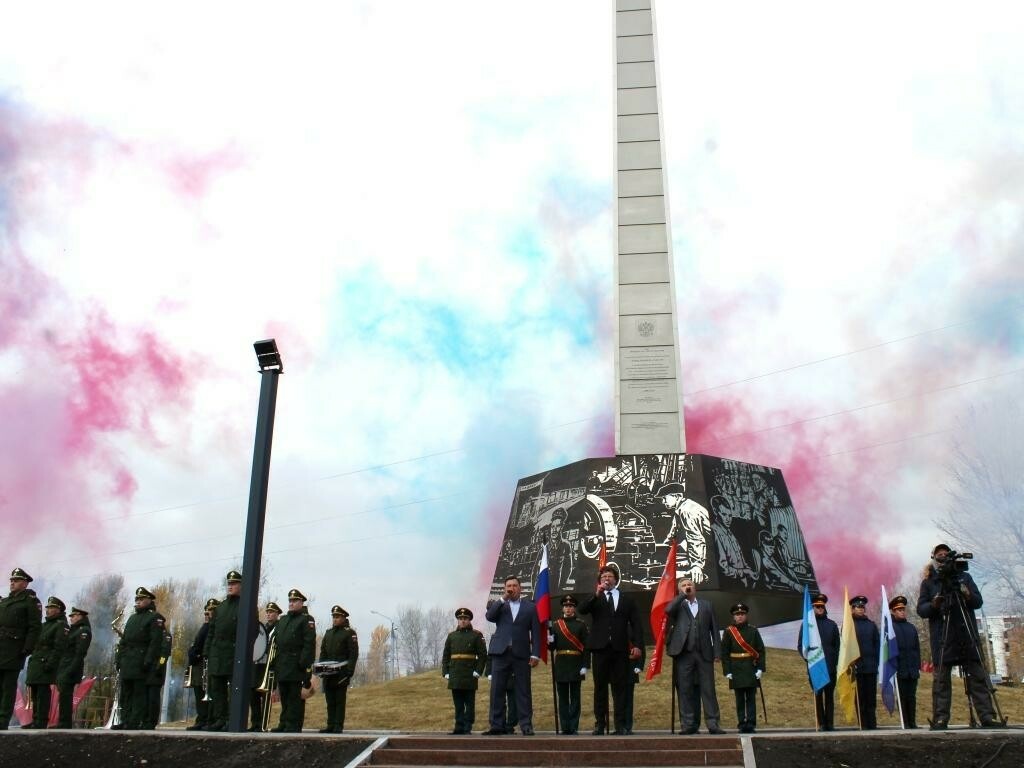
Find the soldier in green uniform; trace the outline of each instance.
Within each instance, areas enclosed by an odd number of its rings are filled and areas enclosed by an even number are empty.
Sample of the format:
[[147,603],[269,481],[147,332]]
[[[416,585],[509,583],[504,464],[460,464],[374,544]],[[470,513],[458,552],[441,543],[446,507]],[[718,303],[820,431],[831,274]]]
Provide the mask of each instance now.
[[188,662],[190,670],[190,678],[197,714],[195,723],[185,728],[190,731],[203,730],[210,724],[210,709],[206,694],[207,681],[204,672],[206,668],[205,643],[213,613],[220,601],[215,598],[209,598],[204,607],[204,623],[199,629],[188,651]]
[[209,628],[204,646],[204,654],[207,660],[207,674],[208,694],[211,698],[209,720],[206,731],[226,731],[229,714],[230,692],[230,684],[232,676],[242,580],[242,574],[232,569],[226,576],[227,594],[225,598],[217,607],[209,624]]
[[272,690],[264,692],[259,689],[267,677],[267,660],[272,642],[272,632],[282,612],[279,606],[274,601],[269,601],[264,610],[265,620],[263,625],[266,631],[267,643],[267,650],[262,657],[255,662],[250,703],[250,725],[248,730],[254,732],[261,732],[265,709],[272,695]]
[[15,567],[10,574],[10,594],[0,600],[0,730],[7,730],[13,713],[18,678],[26,659],[34,650],[41,628],[41,607],[39,602],[28,589],[28,584],[34,579],[21,568]]
[[158,664],[164,632],[156,625],[155,595],[144,587],[138,587],[135,593],[135,612],[126,623],[115,653],[115,664],[119,670],[121,683],[121,702],[124,718],[122,725],[124,730],[140,730],[145,728],[147,720],[147,700],[146,679],[151,670]]
[[312,667],[315,656],[315,640],[316,632],[315,621],[304,608],[305,596],[297,589],[291,589],[288,595],[288,611],[278,622],[275,628],[276,654],[273,666],[281,701],[281,713],[279,723],[273,732],[301,732],[304,723],[305,701],[302,697],[302,689],[311,687]]
[[589,628],[576,616],[577,600],[573,595],[566,595],[561,598],[562,618],[552,622],[554,665],[554,673],[557,689],[560,729],[563,734],[570,735],[577,734],[581,712],[581,683],[585,676],[589,667],[590,652],[585,648]]
[[73,728],[73,696],[76,685],[83,680],[85,659],[92,640],[92,632],[87,611],[73,606],[69,615],[70,627],[65,652],[62,656],[57,671],[57,677],[59,712],[57,728],[68,729]]
[[171,652],[173,639],[164,616],[159,613],[155,613],[155,624],[161,633],[160,654],[156,663],[146,677],[147,703],[147,714],[145,728],[149,730],[154,730],[159,722],[161,703],[161,692],[165,682],[167,665]]
[[754,733],[756,724],[756,692],[765,669],[765,647],[758,630],[747,622],[748,606],[742,603],[737,603],[730,608],[735,623],[723,633],[721,644],[721,660],[724,673],[735,695],[739,733]]
[[454,705],[454,729],[450,732],[454,735],[472,733],[475,717],[475,701],[479,678],[484,672],[488,657],[486,645],[482,633],[472,627],[473,612],[467,608],[459,608],[455,613],[457,628],[448,635],[445,642],[442,659],[442,675],[448,682],[448,687],[451,691]]
[[65,613],[66,605],[56,597],[50,596],[45,607],[45,619],[33,652],[29,660],[26,678],[26,685],[30,686],[33,718],[32,722],[22,728],[47,729],[51,704],[51,686],[56,683],[57,670],[66,645],[69,630]]
[[319,733],[343,733],[346,710],[347,690],[353,675],[358,658],[358,640],[356,632],[350,627],[348,619],[349,615],[339,604],[331,608],[332,626],[325,632],[321,644],[319,661],[342,662],[342,666],[339,674],[335,675],[322,676],[322,685],[325,696],[327,713],[327,724]]

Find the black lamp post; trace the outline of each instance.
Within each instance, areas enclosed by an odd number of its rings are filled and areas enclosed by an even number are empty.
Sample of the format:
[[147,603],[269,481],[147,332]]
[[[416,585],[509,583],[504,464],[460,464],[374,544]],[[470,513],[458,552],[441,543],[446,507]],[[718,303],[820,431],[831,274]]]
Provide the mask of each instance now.
[[262,379],[261,383],[243,558],[243,579],[240,600],[233,667],[228,730],[234,732],[244,732],[250,703],[253,671],[253,648],[256,638],[258,618],[258,599],[274,420],[279,375],[283,372],[283,364],[274,338],[253,343]]

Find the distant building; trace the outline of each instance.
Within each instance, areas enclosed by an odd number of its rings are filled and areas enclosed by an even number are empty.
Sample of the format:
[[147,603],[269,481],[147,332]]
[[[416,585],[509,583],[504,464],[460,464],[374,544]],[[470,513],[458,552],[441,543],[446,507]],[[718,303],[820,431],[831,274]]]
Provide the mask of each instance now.
[[988,652],[993,663],[993,673],[1004,679],[1020,684],[1024,668],[1024,616],[987,616],[979,619],[979,624],[988,645]]

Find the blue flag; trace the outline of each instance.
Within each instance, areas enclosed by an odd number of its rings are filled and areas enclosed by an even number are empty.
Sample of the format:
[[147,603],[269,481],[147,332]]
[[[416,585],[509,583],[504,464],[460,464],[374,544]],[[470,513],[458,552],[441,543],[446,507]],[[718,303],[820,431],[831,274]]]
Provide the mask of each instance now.
[[811,603],[809,590],[805,583],[804,592],[803,623],[801,646],[801,653],[807,662],[808,674],[813,690],[817,692],[829,684],[830,680],[827,664],[821,642],[816,620]]
[[895,697],[896,680],[898,668],[898,646],[893,621],[889,607],[885,587],[881,586],[881,596],[882,603],[879,664],[878,674],[881,685],[882,702],[891,716],[896,706]]

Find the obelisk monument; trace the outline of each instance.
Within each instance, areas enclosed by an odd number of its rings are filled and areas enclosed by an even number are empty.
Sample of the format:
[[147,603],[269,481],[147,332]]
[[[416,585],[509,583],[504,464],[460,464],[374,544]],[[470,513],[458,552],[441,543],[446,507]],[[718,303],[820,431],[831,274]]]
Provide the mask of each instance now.
[[656,42],[651,0],[616,0],[615,21],[616,65],[616,258],[615,267],[616,283],[615,450],[617,455],[685,453],[685,442],[672,251],[664,173],[665,161],[655,50]]

